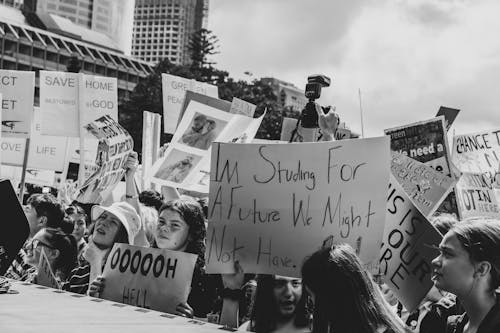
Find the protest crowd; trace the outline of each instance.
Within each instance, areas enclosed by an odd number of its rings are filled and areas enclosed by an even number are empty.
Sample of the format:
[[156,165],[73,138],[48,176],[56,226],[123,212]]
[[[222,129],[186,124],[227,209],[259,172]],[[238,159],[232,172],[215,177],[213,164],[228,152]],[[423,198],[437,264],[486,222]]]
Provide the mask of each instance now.
[[[24,136],[40,141],[46,136],[65,138],[69,148],[72,137],[80,156],[67,160],[56,190],[28,193],[23,203],[24,185],[7,176],[0,183],[4,200],[0,246],[1,293],[7,293],[21,282],[35,284],[98,299],[107,300],[218,325],[226,329],[256,332],[373,333],[500,332],[500,214],[497,197],[500,145],[498,130],[454,137],[450,146],[447,132],[453,120],[444,112],[429,120],[385,130],[385,137],[343,140],[338,136],[340,117],[331,109],[326,115],[317,103],[312,102],[313,111],[283,130],[281,142],[253,140],[263,118],[253,118],[254,106],[243,101],[222,104],[214,86],[164,74],[164,131],[174,135],[169,144],[160,147],[160,115],[144,112],[141,164],[131,136],[117,121],[117,109],[87,107],[86,98],[114,99],[111,87],[117,81],[82,74],[41,72],[40,105],[33,113],[33,102],[28,101],[29,120],[41,124],[38,132],[27,124]],[[73,76],[81,85],[75,92],[53,90],[43,86],[44,78]],[[82,102],[73,109],[46,104],[55,98],[70,98],[76,94]],[[24,98],[0,85],[3,99]],[[173,81],[182,81],[189,92],[169,90]],[[301,126],[307,115],[316,118],[316,127]],[[101,94],[85,91],[96,87],[82,82],[100,82]],[[18,75],[20,84],[25,73],[1,70],[0,75]],[[169,104],[168,95],[177,95],[183,103]],[[68,164],[78,167],[71,180]],[[5,309],[0,307],[0,329]],[[51,298],[39,301],[49,305]],[[74,319],[93,321],[91,317]]]

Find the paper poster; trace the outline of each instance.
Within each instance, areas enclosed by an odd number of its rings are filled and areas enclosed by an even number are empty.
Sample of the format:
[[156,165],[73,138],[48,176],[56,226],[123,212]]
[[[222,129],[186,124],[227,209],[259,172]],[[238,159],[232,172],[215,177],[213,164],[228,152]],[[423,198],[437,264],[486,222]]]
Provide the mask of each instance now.
[[150,185],[148,181],[150,177],[150,171],[152,166],[156,161],[158,159],[160,146],[161,126],[161,116],[155,113],[144,111],[143,116],[142,148],[142,174],[141,185],[143,189],[150,188]]
[[[28,168],[33,169],[51,170],[61,172],[64,170],[66,161],[66,152],[68,143],[68,139],[64,137],[46,136],[41,134],[41,111],[36,106],[34,109],[33,128],[31,133],[29,154],[28,155]],[[4,138],[1,145],[2,155],[3,156],[2,163],[15,166],[22,166],[24,160],[26,140],[18,138]]]
[[464,172],[456,186],[456,196],[459,209],[462,219],[481,217],[500,218],[500,209],[497,196],[487,177],[481,173],[472,173]]
[[44,249],[42,246],[39,265],[38,264],[37,278],[36,280],[37,284],[51,288],[57,289],[61,289],[61,286],[59,282],[56,278],[51,268]]
[[1,229],[5,231],[8,230],[8,232],[0,232],[0,276],[4,275],[28,237],[30,232],[30,228],[23,209],[9,180],[4,179],[0,181],[0,196],[2,199],[2,217],[0,220]]
[[115,243],[106,263],[103,273],[106,283],[100,297],[117,302],[169,313],[176,313],[176,308],[178,304],[186,302],[191,288],[192,277],[197,257],[196,255],[184,252],[161,249],[140,247],[124,244]]
[[174,133],[176,129],[179,120],[181,109],[184,99],[185,92],[188,90],[217,98],[218,96],[218,90],[217,86],[204,83],[192,79],[188,79],[168,74],[162,73],[162,84],[163,106],[164,112],[163,116],[164,122],[164,133]]
[[[26,183],[42,186],[50,186],[50,187],[54,186],[55,178],[55,172],[51,170],[30,169],[26,169],[25,180]],[[2,165],[1,168],[2,177],[10,179],[13,184],[21,182],[22,172],[22,167],[5,165]]]
[[386,202],[380,191],[387,188],[389,177],[390,150],[388,137],[367,139],[286,145],[280,144],[230,144],[216,143],[212,150],[206,255],[208,273],[228,273],[234,271],[233,261],[238,260],[246,273],[260,273],[299,277],[301,265],[305,257],[320,247],[326,237],[333,236],[335,243],[349,243],[354,247],[368,269],[377,263],[384,227]]
[[83,127],[97,119],[106,115],[109,115],[113,120],[118,121],[118,97],[117,78],[96,76],[83,74],[79,73],[79,95],[79,124],[81,133],[86,134]]
[[453,139],[453,148],[452,161],[461,172],[480,173],[484,174],[488,182],[496,187],[500,187],[499,167],[500,163],[500,129],[498,130],[488,131],[462,135],[456,135]]
[[255,114],[256,105],[253,104],[245,101],[241,99],[234,97],[231,104],[230,113],[239,114],[249,117],[253,118],[254,112]]
[[84,203],[100,203],[109,196],[115,187],[121,180],[125,173],[124,166],[130,153],[133,149],[133,140],[127,131],[119,124],[108,115],[105,115],[88,124],[85,128],[99,140],[96,159],[97,171],[87,179],[83,185],[79,190],[77,197],[78,201]]
[[2,96],[2,137],[17,137],[26,138],[30,136],[31,125],[33,114],[34,99],[35,79],[35,71],[0,70],[0,92]]
[[455,185],[456,181],[442,173],[435,170],[433,168],[406,156],[395,152],[391,152],[391,170],[392,174],[402,187],[412,202],[421,213],[429,219]]
[[249,142],[255,135],[264,116],[255,119],[218,110],[209,105],[199,103],[191,100],[182,119],[165,153],[164,157],[158,160],[153,166],[151,172],[153,183],[204,193],[208,193],[210,166],[210,153],[213,142]]
[[457,109],[441,106],[438,111],[438,112],[435,117],[444,116],[445,126],[447,132],[452,125],[461,109]]
[[431,262],[439,253],[431,246],[438,246],[443,237],[418,210],[412,203],[402,188],[392,175],[387,198],[387,211],[383,243],[380,254],[379,265],[380,272],[384,277],[384,281],[395,294],[409,312],[415,310],[433,285],[431,278],[433,269]]
[[40,71],[40,109],[42,114],[41,119],[41,134],[46,135],[69,137],[79,137],[80,130],[79,127],[79,119],[78,110],[79,104],[78,100],[79,74],[77,73],[46,71]]
[[187,90],[185,94],[184,101],[183,101],[178,121],[177,126],[178,126],[183,117],[188,106],[192,102],[197,102],[201,104],[209,105],[213,108],[222,111],[230,113],[231,103],[228,101],[209,96],[191,91]]
[[283,117],[282,128],[280,139],[282,141],[284,141],[289,142],[296,128],[298,119],[286,117]]
[[450,154],[448,150],[447,136],[444,123],[444,116],[395,128],[387,129],[384,131],[386,135],[390,135],[391,139],[391,150],[407,156],[425,164],[449,176],[453,177],[450,162]]

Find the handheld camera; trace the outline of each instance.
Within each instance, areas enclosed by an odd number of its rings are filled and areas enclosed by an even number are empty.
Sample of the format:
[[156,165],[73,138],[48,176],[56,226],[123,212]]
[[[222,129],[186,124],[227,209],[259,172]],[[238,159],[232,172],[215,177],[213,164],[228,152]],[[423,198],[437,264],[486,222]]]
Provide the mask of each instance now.
[[[302,111],[301,116],[301,123],[302,127],[307,128],[318,128],[318,115],[316,111],[315,102],[321,95],[321,91],[322,87],[330,87],[331,80],[328,76],[317,74],[319,75],[312,75],[308,77],[308,83],[306,84],[305,93],[306,98],[308,98],[308,102]],[[326,114],[329,110],[329,108],[323,108],[323,110]]]

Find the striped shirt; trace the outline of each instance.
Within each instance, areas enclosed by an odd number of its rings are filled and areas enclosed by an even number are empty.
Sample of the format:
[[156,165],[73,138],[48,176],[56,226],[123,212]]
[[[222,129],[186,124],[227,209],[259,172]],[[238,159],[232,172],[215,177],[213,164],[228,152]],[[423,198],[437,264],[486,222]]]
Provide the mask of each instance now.
[[11,279],[17,280],[21,280],[30,274],[28,272],[32,266],[26,263],[26,250],[25,250],[27,243],[25,243],[16,256],[4,276]]
[[88,290],[89,286],[90,274],[90,265],[86,260],[77,267],[71,271],[70,277],[68,281],[63,285],[62,289],[68,291],[80,294],[86,294]]

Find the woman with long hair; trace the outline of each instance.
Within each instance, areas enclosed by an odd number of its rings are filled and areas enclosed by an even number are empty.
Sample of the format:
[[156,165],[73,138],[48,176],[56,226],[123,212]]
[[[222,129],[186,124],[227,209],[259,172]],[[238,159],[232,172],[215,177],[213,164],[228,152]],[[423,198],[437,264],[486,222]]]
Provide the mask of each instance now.
[[306,260],[302,268],[303,284],[310,293],[314,304],[313,321],[313,333],[334,333],[341,332],[364,333],[392,332],[397,333],[406,331],[405,326],[391,310],[367,272],[363,267],[353,248],[346,243],[324,248],[316,252]]
[[455,294],[465,310],[465,314],[448,319],[448,332],[459,333],[487,333],[500,332],[500,298],[497,291],[500,285],[500,221],[494,220],[479,219],[477,220],[463,221],[454,225],[445,235],[439,246],[440,255],[432,261],[433,267],[433,280],[436,287],[449,292]]

